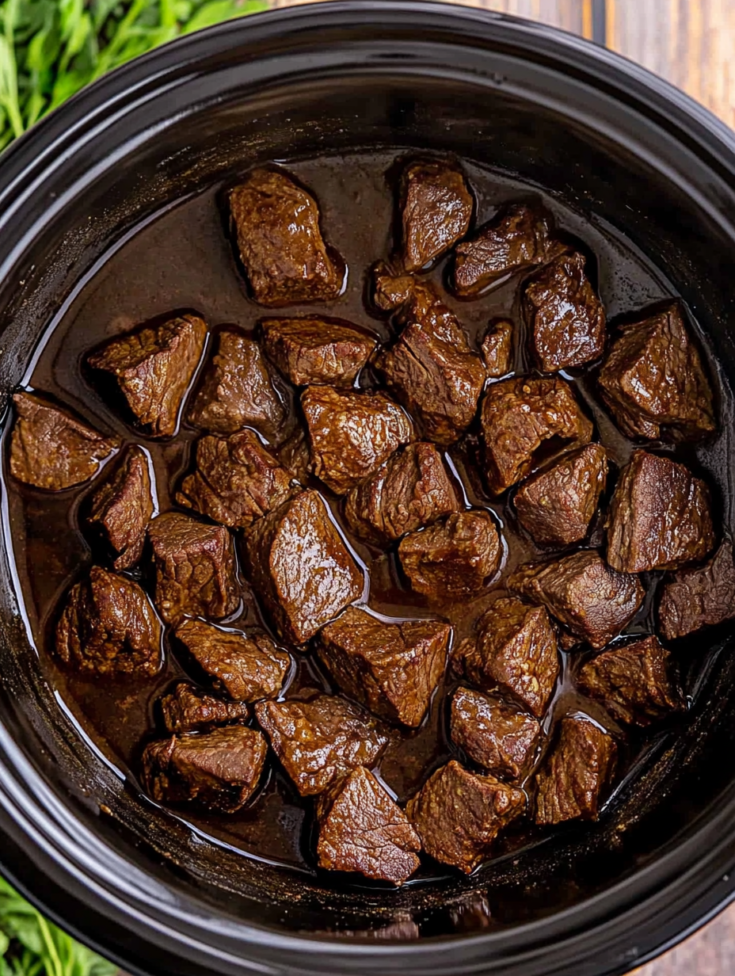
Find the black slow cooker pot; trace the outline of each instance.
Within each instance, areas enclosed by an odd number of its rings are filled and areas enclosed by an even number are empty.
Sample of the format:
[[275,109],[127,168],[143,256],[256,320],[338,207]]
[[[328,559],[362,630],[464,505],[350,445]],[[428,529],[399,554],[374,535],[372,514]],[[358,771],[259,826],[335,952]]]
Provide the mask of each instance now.
[[[44,327],[110,247],[167,205],[259,162],[360,147],[422,147],[459,153],[539,186],[648,255],[692,308],[712,342],[725,377],[734,378],[735,137],[724,126],[678,91],[615,55],[549,28],[470,9],[404,0],[355,0],[270,13],[205,31],[140,59],[89,88],[19,141],[0,160],[0,387],[4,400],[23,374]],[[50,916],[132,972],[155,974],[476,974],[597,976],[624,972],[684,937],[729,901],[735,889],[735,657],[729,633],[701,637],[706,682],[685,735],[664,745],[597,826],[571,826],[530,851],[502,860],[469,879],[408,887],[400,892],[333,889],[209,843],[129,791],[65,718],[28,642],[17,586],[4,548],[0,570],[0,860],[3,872]],[[732,451],[720,464],[732,476]]]

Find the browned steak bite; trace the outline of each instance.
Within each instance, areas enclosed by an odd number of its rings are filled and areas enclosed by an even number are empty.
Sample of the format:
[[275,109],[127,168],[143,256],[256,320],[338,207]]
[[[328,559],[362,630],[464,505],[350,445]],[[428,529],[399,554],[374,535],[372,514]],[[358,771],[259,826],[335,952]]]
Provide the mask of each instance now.
[[475,417],[478,402],[486,377],[485,367],[479,355],[471,350],[468,336],[456,317],[443,303],[432,285],[407,276],[393,278],[380,267],[376,277],[375,299],[380,309],[399,310],[397,320],[404,328],[395,343],[381,354],[376,363],[388,387],[420,423],[426,438],[444,446],[450,445],[460,438]]
[[350,608],[319,634],[318,655],[344,693],[367,705],[374,713],[390,721],[416,727],[421,723],[428,708],[431,697],[444,672],[447,651],[451,634],[451,625],[435,620],[417,620],[387,623],[358,608]]
[[180,408],[201,359],[207,334],[207,325],[199,316],[184,315],[167,320],[161,324],[145,326],[110,340],[88,357],[88,363],[94,369],[110,375],[115,380],[137,426],[150,437],[159,438],[172,436],[176,433]]
[[607,451],[601,444],[591,444],[566,456],[550,467],[528,478],[519,488],[514,497],[515,508],[520,523],[538,544],[562,546],[581,541],[587,534],[606,484],[608,465]]
[[610,569],[596,550],[583,550],[554,561],[525,564],[508,579],[508,588],[535,603],[543,605],[571,632],[598,649],[606,645],[626,627],[641,606],[645,592],[637,577]]
[[408,532],[413,531],[458,508],[458,499],[440,454],[432,444],[419,441],[393,454],[372,477],[348,493],[345,500],[345,516],[352,530],[360,537],[377,545],[388,545]]
[[88,577],[73,587],[69,593],[56,629],[56,650],[63,662],[81,670],[99,673],[132,673],[152,676],[159,670],[162,662],[161,626],[148,598],[140,586],[128,578],[111,573],[97,566],[92,566]]
[[627,436],[657,439],[662,435],[662,427],[671,429],[674,434],[693,438],[712,432],[716,427],[711,386],[705,373],[700,354],[690,335],[680,306],[672,303],[668,308],[624,324],[616,330],[615,337],[599,376],[602,395],[620,427]]
[[401,182],[402,262],[406,272],[414,272],[425,268],[450,249],[468,231],[473,211],[473,198],[461,169],[455,165],[441,160],[425,160],[409,163],[404,169]]
[[265,353],[291,383],[297,386],[313,384],[340,387],[351,387],[377,345],[377,338],[374,334],[343,320],[320,317],[262,319],[260,325]]
[[487,695],[471,689],[459,688],[454,694],[451,707],[451,737],[453,742],[465,751],[469,758],[496,776],[512,781],[520,780],[527,774],[534,760],[541,734],[539,722],[524,710],[497,695]]
[[509,320],[499,319],[491,324],[482,341],[481,350],[488,377],[493,378],[503,377],[511,371],[513,363],[513,343],[514,329],[512,324]]
[[550,825],[578,818],[593,820],[597,819],[602,792],[610,781],[616,764],[617,748],[613,738],[585,716],[574,715],[565,717],[561,722],[557,739],[551,751],[546,757],[537,776],[537,793],[535,822],[540,825]]
[[337,494],[344,494],[374,473],[399,446],[414,439],[413,425],[403,409],[382,393],[369,394],[352,391],[341,391],[328,387],[310,387],[302,393],[301,404],[307,424],[313,473]]
[[229,527],[247,529],[258,519],[287,500],[292,495],[291,476],[264,446],[255,431],[247,429],[225,438],[207,435],[197,443],[195,471],[183,479],[181,488],[176,494],[176,503],[195,510],[208,517]]
[[326,504],[317,491],[303,492],[255,524],[246,539],[246,554],[249,565],[251,582],[260,596],[284,639],[300,644],[308,640],[343,609],[363,594],[364,576],[331,520]]
[[495,601],[481,620],[476,640],[467,640],[459,646],[453,658],[453,668],[484,691],[492,691],[498,687],[509,692],[519,700],[538,718],[543,715],[552,696],[560,670],[556,634],[547,612],[543,607],[528,606],[517,599],[504,597]]
[[185,615],[212,617],[216,619],[227,617],[237,609],[240,599],[232,540],[226,528],[204,524],[183,514],[168,513],[159,516],[150,523],[148,532],[153,548],[156,576],[155,600],[156,606],[165,622],[175,624]]
[[433,774],[417,795],[409,801],[405,811],[419,834],[425,851],[436,860],[457,868],[468,875],[487,858],[498,835],[509,823],[524,811],[526,804],[526,793],[489,776],[473,775],[453,759]]
[[282,170],[256,169],[238,186],[229,193],[230,207],[240,255],[255,301],[262,305],[274,308],[310,302],[326,302],[338,297],[342,289],[345,268],[340,258],[326,246],[321,232],[319,208],[314,198]]
[[452,513],[424,529],[408,534],[399,544],[399,556],[402,568],[410,581],[412,589],[437,603],[476,596],[499,568],[502,552],[500,538],[493,518],[487,510],[472,510]]
[[245,805],[255,791],[261,776],[267,753],[267,744],[261,733],[241,725],[231,725],[215,729],[205,734],[189,734],[151,743],[145,749],[143,755],[143,780],[146,791],[156,802],[169,803],[195,802],[198,807],[224,813],[235,813]]
[[113,474],[93,495],[88,521],[92,528],[99,530],[114,557],[113,565],[116,570],[128,569],[140,560],[145,543],[147,527],[154,510],[148,459],[143,451],[137,446],[129,446]]
[[606,316],[600,300],[585,273],[585,258],[579,252],[561,254],[532,276],[525,285],[522,300],[524,314],[529,330],[532,353],[537,366],[544,372],[552,372],[587,363],[599,358],[604,350],[606,335]]
[[272,437],[285,420],[285,409],[274,387],[265,360],[257,343],[236,329],[226,329],[219,332],[215,339],[215,353],[205,368],[202,382],[187,413],[187,421],[193,426],[216,434],[227,435],[235,433],[246,426],[254,426]]
[[484,395],[481,411],[482,434],[485,451],[485,473],[490,490],[498,495],[528,475],[539,460],[539,451],[544,445],[569,449],[587,444],[591,439],[593,426],[578,404],[571,386],[560,378],[547,379],[520,377],[506,380],[490,385]]
[[120,446],[116,437],[105,437],[67,410],[57,406],[45,399],[26,392],[18,392],[12,397],[16,415],[12,431],[10,447],[10,471],[16,479],[31,486],[53,491],[59,491],[85,482],[97,473],[101,462]]
[[309,446],[306,434],[302,427],[298,426],[280,448],[278,452],[278,457],[281,464],[288,471],[291,476],[303,485],[309,477],[311,462]]
[[371,767],[376,763],[388,742],[388,737],[374,718],[360,707],[341,698],[327,695],[320,695],[309,701],[261,701],[255,708],[257,720],[269,738],[271,746],[302,796],[314,795],[322,792],[337,778],[360,766]]
[[337,781],[317,802],[317,817],[319,824],[319,837],[317,847],[319,866],[328,870],[358,872],[369,878],[391,882],[397,885],[403,884],[420,865],[416,853],[422,849],[420,839],[403,812],[369,770],[360,767]]
[[706,483],[695,477],[685,465],[638,449],[621,474],[612,499],[608,523],[607,561],[620,572],[638,573],[658,569],[677,569],[688,563],[703,560],[714,547],[715,539],[712,521],[710,493]]
[[458,245],[453,270],[453,288],[460,297],[471,297],[477,295],[492,283],[508,275],[548,261],[563,250],[563,245],[553,238],[553,218],[540,207],[523,204],[511,204],[504,207],[471,239]]
[[255,633],[250,636],[240,632],[224,631],[201,620],[187,619],[176,629],[175,636],[184,646],[201,670],[207,674],[216,688],[225,692],[234,701],[252,702],[265,698],[275,697],[279,694],[291,665],[290,654],[278,649],[267,635]]
[[681,694],[672,676],[672,665],[669,653],[654,635],[621,647],[614,647],[596,656],[583,667],[579,676],[579,688],[591,697],[604,703],[611,715],[622,723],[646,726],[683,707]]
[[725,540],[713,557],[704,566],[681,570],[666,580],[659,608],[659,623],[663,636],[669,640],[685,636],[703,627],[715,625],[735,617],[735,568],[732,542]]
[[165,726],[170,734],[208,729],[213,726],[224,725],[234,722],[243,722],[249,718],[249,706],[242,702],[228,702],[204,693],[186,682],[179,682],[175,687],[174,691],[162,697],[160,702]]

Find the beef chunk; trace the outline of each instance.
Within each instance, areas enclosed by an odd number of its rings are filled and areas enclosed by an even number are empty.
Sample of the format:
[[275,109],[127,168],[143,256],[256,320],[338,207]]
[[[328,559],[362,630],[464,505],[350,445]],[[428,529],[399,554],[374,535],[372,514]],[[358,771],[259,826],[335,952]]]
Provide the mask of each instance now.
[[208,729],[213,726],[224,725],[234,722],[243,722],[249,718],[249,706],[242,702],[227,702],[202,692],[186,682],[179,682],[173,692],[161,697],[161,708],[165,725],[170,734]]
[[451,712],[451,737],[453,742],[465,751],[468,757],[492,773],[504,779],[516,781],[524,777],[532,765],[541,735],[539,721],[524,710],[496,695],[488,695],[466,688],[459,688],[452,699]]
[[246,426],[254,426],[272,438],[285,420],[284,407],[274,387],[264,358],[258,344],[237,330],[226,329],[219,332],[215,341],[215,353],[205,368],[202,382],[187,413],[187,421],[193,426],[216,434],[227,435],[235,433]]
[[308,640],[347,605],[360,597],[364,587],[364,576],[330,518],[326,504],[317,491],[310,490],[302,493],[256,523],[246,539],[246,553],[250,568],[251,582],[263,600],[281,635],[287,640],[299,644]]
[[328,870],[358,872],[372,879],[391,882],[397,885],[403,884],[420,865],[416,853],[422,849],[420,839],[403,812],[371,773],[361,766],[337,781],[332,788],[320,797],[317,806],[319,833],[317,848],[319,866]]
[[150,522],[148,533],[153,547],[156,576],[155,602],[160,614],[167,623],[177,623],[183,615],[202,616],[220,619],[228,616],[236,610],[240,601],[233,544],[228,531],[224,527],[207,525],[185,515],[167,512]]
[[267,753],[267,745],[261,733],[241,725],[231,725],[215,729],[205,734],[191,734],[151,743],[145,748],[143,755],[143,780],[146,791],[156,802],[171,803],[194,802],[201,807],[218,812],[235,813],[245,805],[255,791],[261,776]]
[[604,350],[606,335],[606,317],[600,299],[585,274],[585,258],[577,252],[561,254],[531,277],[525,284],[522,301],[523,309],[529,331],[532,351],[537,366],[544,372],[552,372],[590,362],[600,357]]
[[388,720],[415,727],[420,724],[428,708],[432,694],[443,674],[451,632],[451,625],[435,620],[416,620],[387,623],[358,608],[349,608],[344,614],[323,629],[319,636],[318,655],[340,687],[347,695],[365,704],[376,714]]
[[273,641],[264,634],[255,634],[248,636],[240,632],[224,631],[204,621],[188,619],[176,629],[175,636],[180,641],[197,664],[212,680],[216,688],[225,691],[230,698],[236,701],[252,702],[265,698],[275,697],[279,694],[291,665],[290,654],[277,648]]
[[511,371],[513,362],[513,341],[514,329],[512,323],[507,320],[501,319],[493,322],[486,333],[481,346],[481,350],[488,377],[493,378],[503,377]]
[[597,820],[601,794],[613,774],[617,753],[617,747],[612,737],[586,717],[575,715],[565,717],[561,722],[557,741],[545,760],[537,776],[536,824],[550,825],[577,818]]
[[230,207],[240,255],[255,301],[262,305],[274,308],[303,303],[332,301],[341,293],[344,275],[344,266],[340,258],[326,246],[320,228],[319,208],[313,197],[284,172],[259,168],[251,172],[244,182],[230,192]]
[[604,703],[611,715],[621,723],[647,726],[683,706],[681,695],[671,675],[670,655],[655,636],[650,636],[630,644],[605,651],[584,665],[579,676],[579,688],[591,697]]
[[137,425],[150,436],[156,438],[172,436],[176,432],[181,405],[201,359],[208,328],[202,319],[194,315],[182,315],[157,325],[146,326],[112,339],[88,357],[88,363],[95,370],[101,371],[113,377]]
[[389,741],[387,736],[373,717],[358,706],[334,696],[320,695],[310,701],[265,701],[258,704],[255,709],[257,720],[270,739],[271,746],[302,796],[314,795],[322,792],[335,780],[351,770],[362,766],[369,767],[375,764]]
[[345,502],[345,516],[352,530],[360,537],[377,545],[388,545],[407,532],[415,530],[456,509],[459,503],[441,456],[432,443],[420,442],[408,445],[403,451],[395,452],[373,476],[347,494]]
[[452,273],[453,288],[460,297],[474,297],[494,282],[508,275],[548,261],[563,250],[563,245],[553,238],[553,219],[543,209],[525,204],[511,204],[506,206],[470,240],[458,245]]
[[566,457],[550,467],[532,476],[519,487],[514,499],[516,513],[521,524],[538,544],[565,546],[582,540],[587,534],[590,523],[597,511],[599,500],[606,486],[608,462],[606,449],[599,444],[590,444]]
[[320,317],[298,317],[300,318],[264,319],[260,324],[265,352],[289,381],[296,386],[315,385],[326,385],[338,387],[352,387],[357,377],[376,347],[377,339],[374,334],[343,320]]
[[526,808],[526,796],[523,791],[502,783],[492,776],[473,775],[453,759],[433,774],[418,794],[409,801],[406,810],[407,816],[417,829],[425,851],[436,860],[457,868],[468,875],[487,858],[498,834]]
[[508,579],[508,588],[533,602],[544,606],[570,631],[596,648],[603,647],[626,627],[641,606],[644,596],[644,589],[637,577],[610,569],[595,550],[583,550],[553,561],[525,564]]
[[538,453],[542,445],[550,454],[556,446],[566,450],[589,443],[594,428],[578,404],[571,386],[560,378],[543,379],[539,378],[520,377],[502,381],[489,386],[483,399],[481,414],[482,435],[485,449],[485,473],[491,492],[500,494],[529,474],[539,459]]
[[309,446],[305,432],[301,427],[297,427],[279,449],[278,458],[282,466],[290,473],[293,478],[303,484],[307,481],[310,471],[311,462]]
[[80,670],[99,673],[129,673],[152,675],[159,670],[162,662],[161,639],[161,626],[146,595],[139,585],[128,578],[111,573],[100,567],[93,565],[87,578],[71,588],[56,628],[56,650],[63,662]]
[[724,541],[715,554],[705,565],[679,571],[665,582],[659,609],[659,621],[662,634],[666,639],[671,640],[687,635],[705,626],[715,625],[735,617],[735,568],[732,542]]
[[399,446],[413,440],[413,425],[403,410],[383,393],[372,394],[338,390],[328,387],[310,387],[301,395],[301,405],[307,422],[313,472],[337,494],[343,494],[375,472]]
[[703,560],[713,548],[715,541],[711,512],[710,493],[705,483],[692,475],[685,465],[638,449],[621,474],[612,499],[608,523],[608,539],[607,558],[611,566],[622,572],[638,573],[658,569],[677,569],[688,563]]
[[131,446],[127,450],[112,476],[94,494],[88,518],[89,525],[101,532],[108,547],[114,555],[113,566],[118,570],[130,568],[140,560],[145,543],[147,527],[154,510],[148,459],[143,451],[137,446]]
[[290,475],[264,446],[255,432],[247,429],[227,437],[205,436],[197,443],[195,472],[184,478],[176,497],[177,504],[194,509],[213,520],[230,527],[247,529],[258,519],[287,500],[293,492]]
[[403,171],[401,183],[402,262],[406,272],[414,272],[426,267],[452,248],[468,231],[473,211],[473,198],[462,172],[457,166],[441,160],[426,160],[409,163]]
[[477,639],[464,642],[459,646],[453,661],[455,670],[466,675],[469,681],[485,691],[492,691],[498,687],[519,699],[537,718],[543,715],[551,699],[560,670],[556,634],[546,610],[541,607],[531,607],[514,598],[502,598],[495,601],[480,622]]
[[120,446],[118,439],[104,437],[73,414],[33,394],[18,392],[13,397],[16,416],[12,431],[10,450],[10,471],[16,479],[31,486],[53,491],[59,491],[85,482],[97,473],[101,462]]
[[499,568],[502,552],[500,539],[493,517],[485,510],[473,510],[452,513],[427,528],[407,535],[399,545],[399,557],[403,570],[410,581],[412,589],[435,602],[443,603],[477,595]]
[[602,395],[621,429],[627,436],[657,439],[662,435],[662,427],[669,428],[677,435],[694,438],[711,432],[716,428],[712,392],[698,350],[690,335],[680,306],[673,304],[665,309],[619,327],[599,377]]

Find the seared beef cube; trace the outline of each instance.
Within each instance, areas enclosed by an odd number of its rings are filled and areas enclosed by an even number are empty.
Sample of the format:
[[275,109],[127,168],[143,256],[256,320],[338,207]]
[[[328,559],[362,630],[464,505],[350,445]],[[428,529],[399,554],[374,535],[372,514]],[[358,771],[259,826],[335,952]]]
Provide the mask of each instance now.
[[215,521],[230,527],[247,529],[258,519],[287,500],[293,492],[290,475],[264,446],[255,432],[247,429],[226,438],[205,435],[196,445],[196,470],[184,479],[176,497],[177,503],[195,510]]
[[336,779],[361,766],[370,767],[376,763],[389,740],[377,721],[366,711],[343,699],[327,695],[321,695],[309,701],[264,701],[255,706],[257,721],[269,737],[271,746],[301,795],[308,796],[321,793]]
[[179,682],[173,692],[161,697],[161,708],[166,728],[172,734],[200,730],[215,726],[245,721],[249,716],[249,706],[241,702],[227,702],[202,692],[186,682]]
[[279,694],[291,665],[290,654],[277,648],[273,641],[264,634],[255,634],[248,636],[240,632],[223,631],[205,621],[188,619],[176,629],[175,636],[184,646],[201,670],[207,674],[219,690],[224,690],[233,701],[252,702],[265,698],[275,697]]
[[245,805],[255,791],[261,776],[267,753],[267,745],[261,733],[241,725],[232,725],[212,730],[205,734],[191,734],[151,743],[145,748],[143,755],[143,781],[145,789],[156,802],[167,803],[195,802],[197,806],[218,812],[235,813]]
[[154,676],[162,664],[161,626],[148,598],[139,585],[128,578],[112,573],[93,565],[87,578],[71,588],[56,628],[56,650],[63,662],[80,670],[99,673],[130,673]]
[[493,378],[503,377],[511,371],[513,360],[513,341],[514,329],[512,324],[509,320],[500,319],[491,324],[482,342],[481,350],[488,377]]
[[543,715],[551,699],[560,670],[556,633],[546,610],[541,607],[531,607],[514,598],[502,598],[495,601],[480,622],[477,639],[464,642],[459,646],[453,661],[455,670],[466,675],[469,681],[485,691],[492,691],[497,687],[514,695],[538,718]]
[[342,289],[345,268],[340,258],[326,246],[321,231],[318,205],[313,197],[284,172],[266,169],[258,169],[251,172],[244,182],[230,192],[229,201],[240,255],[255,301],[264,306],[279,307],[310,302],[328,302],[338,297]]
[[281,464],[294,479],[304,485],[309,476],[311,463],[310,452],[306,434],[301,427],[297,427],[288,439],[283,443],[278,452],[278,458]]
[[687,437],[695,437],[712,432],[716,426],[714,415],[712,390],[704,369],[699,351],[691,337],[679,305],[673,304],[666,309],[620,326],[599,376],[602,396],[623,432],[630,437],[657,439],[662,435],[662,427],[671,429],[673,433]]
[[326,504],[317,491],[310,490],[302,493],[256,523],[246,538],[246,553],[249,564],[251,581],[285,640],[300,644],[314,636],[320,628],[363,594],[364,576],[330,518]]
[[557,741],[545,759],[537,776],[536,824],[551,825],[577,818],[597,820],[601,795],[612,776],[616,762],[617,748],[612,737],[586,717],[574,715],[566,717],[561,721]]
[[608,462],[606,449],[600,444],[591,444],[563,458],[559,462],[527,479],[519,488],[514,497],[515,508],[520,523],[538,544],[564,546],[581,541],[586,536],[591,522],[598,509],[598,503],[606,485]]
[[534,603],[542,605],[569,630],[596,649],[602,648],[623,630],[635,615],[642,604],[645,592],[637,577],[612,570],[595,550],[583,550],[554,561],[525,564],[508,579],[508,588]]
[[408,532],[413,531],[458,508],[458,500],[441,456],[431,443],[419,442],[393,454],[372,477],[348,493],[345,502],[345,516],[352,530],[360,537],[376,545],[388,545]]
[[112,339],[88,357],[88,363],[95,370],[101,371],[113,377],[138,426],[152,438],[170,437],[176,432],[180,408],[201,359],[207,334],[207,326],[202,319],[194,315],[184,315],[169,320],[161,324],[146,326]]
[[414,272],[426,267],[453,247],[468,231],[473,211],[473,198],[462,172],[457,166],[441,160],[426,160],[409,163],[403,171],[401,183],[402,262],[406,272]]
[[397,885],[403,884],[420,865],[416,853],[422,849],[420,839],[403,812],[373,775],[366,768],[359,767],[335,783],[332,788],[321,796],[317,803],[319,834],[317,849],[320,867],[329,870],[358,872],[369,878],[391,882]]
[[155,599],[156,606],[165,622],[175,624],[185,615],[212,617],[216,619],[227,617],[237,609],[240,599],[233,544],[228,531],[224,527],[207,525],[185,515],[167,512],[150,522],[148,533],[153,547],[156,576]]
[[487,510],[453,512],[427,528],[407,535],[400,543],[399,556],[402,568],[409,580],[413,590],[438,603],[476,596],[499,568],[502,552],[500,538],[493,518]]
[[687,635],[703,627],[715,625],[735,617],[735,569],[732,542],[725,541],[710,560],[703,566],[678,571],[672,578],[666,580],[659,608],[659,624],[664,637],[671,640]]
[[100,531],[114,556],[113,565],[116,570],[128,569],[140,560],[145,543],[147,527],[154,510],[148,459],[143,451],[137,446],[131,446],[127,450],[112,476],[94,494],[88,519],[89,524]]
[[374,473],[399,446],[412,440],[414,435],[412,422],[404,411],[386,395],[337,390],[329,387],[310,387],[301,395],[301,404],[307,424],[313,471],[323,482],[337,494],[344,494]]
[[600,300],[585,273],[585,258],[578,252],[560,255],[531,277],[525,285],[522,302],[530,337],[532,353],[537,366],[544,372],[552,372],[587,363],[599,358],[604,350],[606,335],[606,316]]
[[543,379],[539,378],[520,377],[505,380],[489,386],[483,399],[481,411],[482,433],[485,451],[485,473],[490,490],[498,495],[528,475],[538,461],[537,453],[542,446],[551,449],[558,447],[567,450],[587,444],[592,437],[593,425],[583,412],[575,397],[572,387],[560,378]]
[[553,219],[542,208],[521,204],[511,204],[504,207],[470,240],[458,245],[452,274],[453,288],[460,297],[474,297],[497,280],[530,267],[547,262],[563,250],[563,245],[553,238]]
[[53,491],[59,491],[82,483],[93,477],[98,472],[101,462],[120,446],[118,438],[106,438],[70,412],[34,395],[19,391],[13,397],[16,416],[12,431],[10,450],[10,471],[16,479],[31,486]]
[[579,677],[579,688],[591,697],[602,702],[613,717],[620,722],[644,727],[681,708],[683,703],[679,690],[671,675],[672,666],[669,653],[654,635],[621,647],[615,647],[598,655],[582,668]]
[[677,569],[688,563],[704,560],[715,544],[709,489],[703,481],[693,476],[685,465],[638,449],[621,474],[612,499],[608,523],[607,561],[620,572],[638,573],[658,569]]
[[376,714],[390,721],[413,727],[420,725],[429,706],[431,697],[444,672],[447,651],[452,630],[450,625],[436,620],[415,620],[387,623],[358,608],[351,608],[320,632],[318,647],[319,657],[344,693],[365,704]]
[[258,344],[237,330],[227,329],[218,333],[215,340],[215,353],[205,368],[202,382],[187,413],[187,421],[193,426],[216,434],[227,435],[235,433],[247,426],[254,426],[272,437],[285,420],[285,409],[275,389],[264,358]]
[[453,759],[433,774],[417,795],[409,801],[405,811],[419,834],[425,851],[436,860],[469,874],[487,858],[498,835],[509,823],[524,811],[526,804],[525,792],[500,782],[493,776],[474,775]]
[[496,695],[487,695],[471,689],[459,688],[452,699],[451,712],[451,739],[476,763],[501,778],[516,781],[524,777],[532,765],[541,735],[539,721],[524,710]]
[[302,317],[298,318],[263,319],[260,324],[265,352],[287,379],[296,386],[321,385],[352,387],[357,377],[376,347],[377,339],[374,334],[343,320],[320,317]]

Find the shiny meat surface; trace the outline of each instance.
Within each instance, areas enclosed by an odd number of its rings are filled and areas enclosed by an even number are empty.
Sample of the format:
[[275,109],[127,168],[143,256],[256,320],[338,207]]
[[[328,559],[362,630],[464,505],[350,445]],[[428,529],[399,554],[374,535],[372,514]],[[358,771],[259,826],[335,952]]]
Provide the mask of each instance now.
[[138,563],[142,555],[146,539],[147,526],[154,512],[154,507],[148,458],[139,446],[128,447],[111,475],[94,493],[87,521],[90,527],[102,535],[108,550],[113,557],[113,567],[117,570],[128,569]]
[[426,160],[409,163],[402,173],[400,211],[402,231],[402,264],[406,272],[415,272],[427,267],[453,247],[468,232],[475,202],[460,167],[441,160]]
[[161,697],[160,704],[164,724],[168,732],[172,734],[206,730],[214,726],[225,725],[234,722],[244,722],[249,718],[250,708],[246,703],[225,701],[203,692],[187,682],[178,682],[173,691]]
[[711,559],[702,566],[680,570],[665,580],[658,612],[659,625],[663,636],[669,640],[685,636],[706,626],[713,626],[735,617],[735,569],[732,541],[725,540]]
[[513,354],[514,328],[511,321],[500,319],[492,323],[482,340],[481,351],[488,377],[493,378],[500,378],[511,372],[513,365]]
[[295,386],[322,385],[350,388],[376,347],[377,339],[375,335],[353,324],[343,320],[320,317],[302,317],[298,318],[267,318],[259,322],[264,351],[285,377]]
[[497,694],[490,695],[471,689],[459,687],[453,696],[451,707],[451,740],[464,751],[471,760],[499,778],[513,782],[523,779],[531,767],[541,739],[541,728],[537,719],[521,708]]

